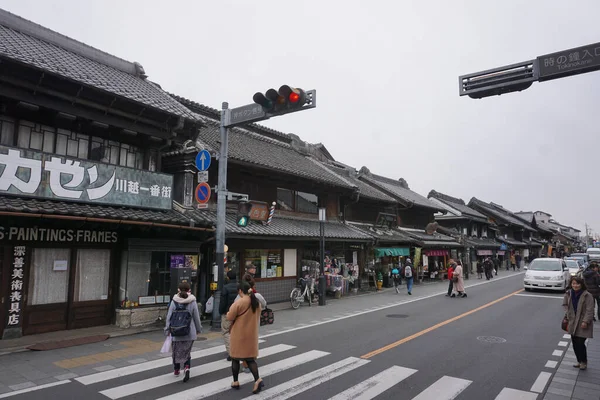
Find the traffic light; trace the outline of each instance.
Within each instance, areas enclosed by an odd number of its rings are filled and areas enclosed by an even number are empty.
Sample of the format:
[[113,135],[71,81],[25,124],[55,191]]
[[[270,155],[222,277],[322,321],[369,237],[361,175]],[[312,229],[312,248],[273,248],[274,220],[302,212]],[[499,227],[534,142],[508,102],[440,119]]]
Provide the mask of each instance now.
[[253,101],[257,104],[261,105],[266,113],[273,114],[283,114],[298,110],[307,103],[307,96],[304,90],[297,88],[293,88],[287,85],[282,85],[277,92],[275,89],[270,89],[265,93],[257,92],[253,97]]
[[241,227],[245,227],[248,223],[250,218],[250,212],[252,208],[252,204],[250,202],[246,201],[242,201],[238,203],[237,218],[237,225]]

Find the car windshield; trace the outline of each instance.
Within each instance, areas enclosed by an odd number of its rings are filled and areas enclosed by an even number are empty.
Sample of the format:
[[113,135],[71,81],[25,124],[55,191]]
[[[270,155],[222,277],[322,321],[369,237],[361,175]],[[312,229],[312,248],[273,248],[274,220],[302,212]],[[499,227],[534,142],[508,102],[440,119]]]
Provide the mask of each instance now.
[[529,269],[535,271],[562,271],[562,266],[560,261],[556,260],[545,260],[535,259],[530,265]]
[[566,264],[571,270],[571,268],[575,268],[579,269],[579,263],[577,261],[573,260],[565,260]]

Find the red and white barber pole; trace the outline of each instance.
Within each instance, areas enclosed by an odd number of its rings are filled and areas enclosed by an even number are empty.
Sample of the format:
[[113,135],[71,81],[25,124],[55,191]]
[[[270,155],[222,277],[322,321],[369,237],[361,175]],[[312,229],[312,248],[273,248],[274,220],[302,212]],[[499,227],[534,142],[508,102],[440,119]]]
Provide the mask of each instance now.
[[267,225],[270,225],[271,222],[274,214],[276,203],[277,202],[273,202],[270,209],[269,214],[268,220],[267,221]]

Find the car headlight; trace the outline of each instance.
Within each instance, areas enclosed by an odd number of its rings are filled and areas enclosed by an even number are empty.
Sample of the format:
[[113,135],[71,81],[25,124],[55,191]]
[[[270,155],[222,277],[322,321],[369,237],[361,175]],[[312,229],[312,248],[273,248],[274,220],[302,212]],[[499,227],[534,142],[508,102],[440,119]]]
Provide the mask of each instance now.
[[563,276],[564,275],[560,274],[555,276],[555,280],[562,280],[563,278]]

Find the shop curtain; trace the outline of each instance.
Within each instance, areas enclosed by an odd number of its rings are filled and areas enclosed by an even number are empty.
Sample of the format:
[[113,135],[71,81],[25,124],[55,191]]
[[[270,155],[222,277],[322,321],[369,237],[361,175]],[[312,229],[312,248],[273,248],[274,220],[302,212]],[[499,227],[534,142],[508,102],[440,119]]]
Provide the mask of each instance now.
[[108,300],[108,292],[110,268],[110,249],[102,250],[85,249],[77,251],[77,259],[75,293],[74,300],[77,302],[85,301],[104,300]]
[[388,256],[409,256],[410,254],[409,248],[375,248],[375,257],[378,258]]
[[[34,305],[66,303],[68,292],[70,250],[66,249],[36,248],[33,251],[29,283],[29,304]],[[54,261],[66,261],[68,266],[66,270],[54,270]]]

